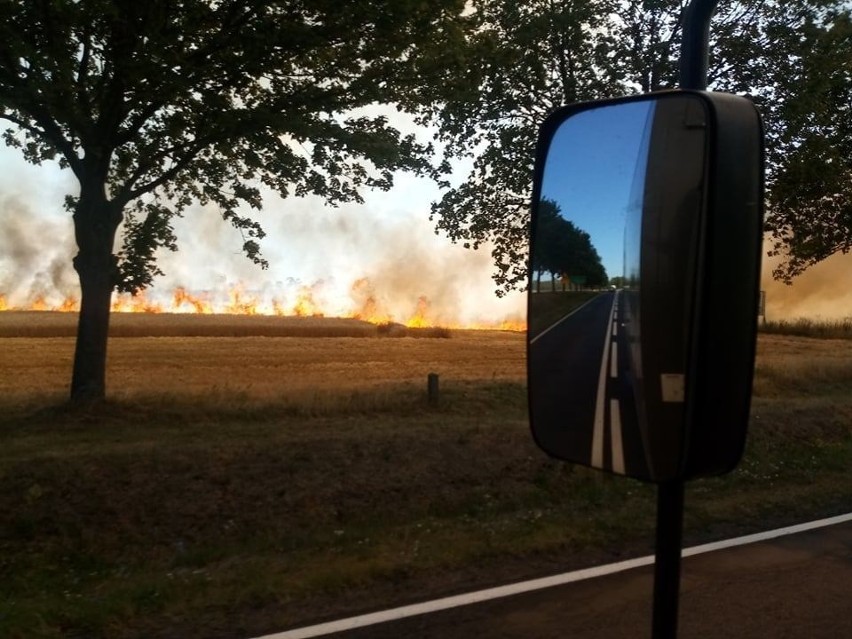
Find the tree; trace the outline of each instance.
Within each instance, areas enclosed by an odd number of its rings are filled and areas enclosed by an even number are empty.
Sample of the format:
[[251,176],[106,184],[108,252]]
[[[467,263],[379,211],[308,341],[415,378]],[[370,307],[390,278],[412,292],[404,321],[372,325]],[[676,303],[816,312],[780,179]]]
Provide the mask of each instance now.
[[786,126],[777,133],[777,139],[771,148],[767,228],[773,240],[771,254],[784,257],[772,272],[774,277],[788,284],[809,267],[838,252],[847,253],[852,249],[852,15],[846,11],[829,11],[812,16],[799,32],[804,36],[794,40],[797,48],[787,61],[793,67],[780,84],[787,96],[781,105],[780,117]]
[[[491,242],[499,295],[526,280],[526,233],[532,186],[532,165],[538,128],[546,115],[556,107],[573,102],[676,87],[682,20],[688,0],[575,0],[564,2],[536,0],[520,4],[507,0],[473,0],[476,29],[458,63],[469,84],[431,113],[449,155],[474,157],[473,169],[465,181],[447,192],[431,207],[437,230],[473,249]],[[850,57],[848,4],[837,0],[748,0],[719,4],[711,29],[710,88],[751,95],[763,114],[767,133],[768,230],[776,240],[775,250],[788,256],[788,263],[775,272],[776,277],[789,277],[837,250],[852,249],[850,159]]]
[[617,94],[610,32],[615,28],[610,16],[618,3],[610,0],[580,0],[559,3],[543,0],[519,3],[511,0],[473,1],[475,27],[453,73],[467,82],[432,114],[448,156],[474,156],[473,168],[466,180],[432,205],[431,216],[440,232],[474,250],[487,242],[492,243],[498,296],[527,280],[527,226],[529,219],[532,169],[538,126],[550,111],[565,103]]
[[562,216],[559,205],[552,200],[544,199],[538,205],[538,211],[534,250],[531,261],[533,271],[536,275],[539,289],[541,274],[546,272],[551,274],[551,286],[554,291],[556,276],[583,277],[587,286],[600,286],[606,284],[608,279],[599,255],[593,245],[589,234],[577,227],[574,223]]
[[[71,389],[72,400],[103,399],[110,298],[113,290],[136,292],[157,276],[156,250],[177,248],[171,222],[193,202],[216,205],[224,218],[243,234],[245,255],[264,267],[259,242],[264,230],[245,211],[261,207],[260,185],[271,187],[282,196],[316,194],[331,204],[359,200],[363,187],[390,188],[393,170],[404,169],[437,176],[430,162],[431,148],[399,133],[383,117],[370,115],[361,108],[383,103],[414,112],[419,108],[413,86],[438,77],[440,50],[451,49],[463,30],[463,0],[367,0],[343,3],[331,0],[261,2],[241,0],[16,0],[0,5],[0,117],[15,125],[4,133],[6,144],[20,148],[25,158],[35,164],[54,159],[77,176],[80,192],[67,198],[79,251],[74,260],[82,296]],[[116,254],[113,247],[120,227],[123,244]]]
[[852,246],[852,125],[849,116],[852,93],[852,8],[848,2],[835,0],[753,1],[732,3],[723,19],[715,21],[712,29],[710,82],[713,89],[750,95],[762,114],[766,135],[766,185],[767,189],[765,229],[773,245],[769,253],[783,258],[773,271],[773,278],[789,283],[810,266],[837,252],[848,252]]

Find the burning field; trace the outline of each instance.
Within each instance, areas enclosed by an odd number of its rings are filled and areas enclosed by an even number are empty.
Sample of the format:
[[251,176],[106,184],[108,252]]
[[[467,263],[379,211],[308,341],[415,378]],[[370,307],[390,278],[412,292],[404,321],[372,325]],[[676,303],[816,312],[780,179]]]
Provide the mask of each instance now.
[[[366,278],[358,278],[349,288],[348,294],[334,301],[328,298],[323,281],[310,286],[289,286],[270,291],[248,291],[238,285],[230,287],[223,293],[207,291],[198,293],[179,286],[168,294],[115,295],[112,307],[116,336],[147,334],[153,335],[187,335],[197,331],[199,335],[230,334],[291,335],[309,335],[313,331],[319,336],[352,336],[369,335],[384,331],[400,335],[414,335],[401,329],[443,328],[523,331],[526,327],[522,316],[516,312],[499,319],[465,316],[434,306],[426,295],[418,295],[407,301],[383,297]],[[23,335],[62,336],[73,334],[73,324],[80,305],[78,297],[37,294],[14,298],[0,294],[0,336],[16,335],[12,326],[26,327]],[[50,313],[42,315],[6,315],[8,311]],[[125,319],[126,315],[149,316],[149,319]]]

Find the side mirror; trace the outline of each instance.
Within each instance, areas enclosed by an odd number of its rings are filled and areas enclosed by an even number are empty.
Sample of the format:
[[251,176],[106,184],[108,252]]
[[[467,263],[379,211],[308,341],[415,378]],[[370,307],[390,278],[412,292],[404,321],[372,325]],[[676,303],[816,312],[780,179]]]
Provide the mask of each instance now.
[[728,472],[742,456],[749,411],[757,322],[763,198],[763,137],[760,119],[750,100],[732,95],[692,91],[676,91],[568,106],[552,114],[541,128],[534,186],[528,304],[528,381],[532,432],[540,448],[560,459],[656,483]]

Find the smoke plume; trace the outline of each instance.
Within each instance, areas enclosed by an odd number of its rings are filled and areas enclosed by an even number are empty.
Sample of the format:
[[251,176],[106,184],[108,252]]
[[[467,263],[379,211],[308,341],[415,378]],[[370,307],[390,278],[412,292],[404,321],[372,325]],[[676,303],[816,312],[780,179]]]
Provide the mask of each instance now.
[[[852,317],[852,254],[836,254],[811,267],[802,274],[794,279],[792,285],[787,285],[771,278],[773,267],[781,260],[777,257],[765,257],[762,268],[762,279],[761,288],[766,291],[766,318],[770,321],[803,318],[831,321]],[[769,244],[765,243],[764,248],[768,249]]]
[[[419,314],[425,322],[446,325],[493,325],[508,321],[518,323],[524,320],[524,296],[520,294],[501,299],[495,297],[488,248],[472,252],[436,236],[428,219],[429,204],[438,194],[431,182],[403,174],[389,193],[367,193],[367,203],[327,208],[319,198],[280,199],[273,193],[265,192],[265,208],[258,216],[267,233],[261,248],[270,265],[264,272],[242,255],[243,238],[211,207],[196,206],[175,222],[180,251],[159,254],[159,265],[167,275],[157,279],[145,298],[168,311],[178,288],[210,302],[212,308],[235,308],[234,295],[256,302],[261,312],[292,311],[297,305],[304,312],[346,316],[370,312],[389,321],[407,321]],[[9,307],[59,308],[69,299],[79,299],[79,285],[71,261],[76,252],[70,216],[61,206],[65,194],[76,192],[73,176],[52,166],[30,167],[11,151],[3,148],[0,163],[11,168],[0,176],[0,291]]]

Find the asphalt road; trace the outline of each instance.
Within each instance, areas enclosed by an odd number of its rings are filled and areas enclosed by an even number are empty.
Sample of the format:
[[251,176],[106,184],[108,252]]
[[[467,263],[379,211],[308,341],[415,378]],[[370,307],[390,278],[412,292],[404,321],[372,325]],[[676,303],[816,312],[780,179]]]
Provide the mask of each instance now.
[[633,394],[628,383],[629,358],[624,305],[621,292],[607,292],[599,295],[533,339],[529,348],[531,422],[534,436],[540,447],[556,458],[610,471],[616,474],[648,478],[645,450],[637,422]]
[[[785,537],[685,558],[683,564],[679,639],[838,639],[852,636],[852,521]],[[586,581],[348,631],[325,636],[331,639],[469,639],[473,638],[516,639],[636,639],[650,636],[652,583],[652,567],[648,566]]]

